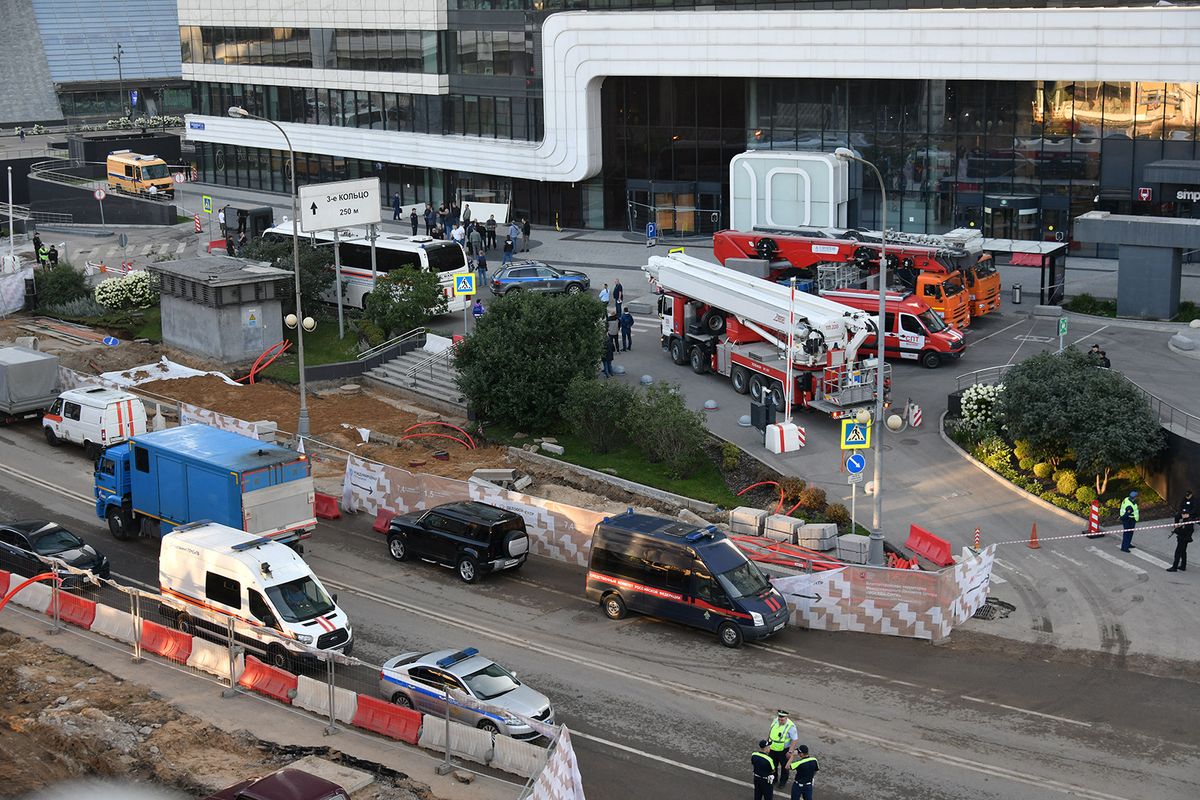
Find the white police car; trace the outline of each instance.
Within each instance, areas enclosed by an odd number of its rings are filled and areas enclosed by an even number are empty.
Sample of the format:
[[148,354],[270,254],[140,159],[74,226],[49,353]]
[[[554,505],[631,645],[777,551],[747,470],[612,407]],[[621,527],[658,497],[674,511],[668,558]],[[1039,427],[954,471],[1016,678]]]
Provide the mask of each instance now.
[[480,655],[475,647],[458,651],[444,650],[422,653],[406,653],[385,661],[380,676],[380,695],[396,704],[435,716],[446,714],[446,688],[493,708],[471,708],[470,704],[451,699],[450,715],[453,720],[488,731],[520,739],[536,739],[541,733],[508,711],[550,725],[554,724],[553,710],[547,697],[523,684],[504,667]]

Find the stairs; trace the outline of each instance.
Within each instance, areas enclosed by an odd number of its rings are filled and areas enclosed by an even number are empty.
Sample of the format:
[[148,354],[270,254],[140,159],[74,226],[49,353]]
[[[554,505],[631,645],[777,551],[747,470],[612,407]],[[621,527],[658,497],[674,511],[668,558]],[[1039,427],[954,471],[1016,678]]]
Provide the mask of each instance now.
[[456,384],[456,372],[451,364],[449,351],[433,355],[420,348],[397,356],[364,373],[364,377],[380,386],[452,414],[461,415],[466,407],[466,402]]

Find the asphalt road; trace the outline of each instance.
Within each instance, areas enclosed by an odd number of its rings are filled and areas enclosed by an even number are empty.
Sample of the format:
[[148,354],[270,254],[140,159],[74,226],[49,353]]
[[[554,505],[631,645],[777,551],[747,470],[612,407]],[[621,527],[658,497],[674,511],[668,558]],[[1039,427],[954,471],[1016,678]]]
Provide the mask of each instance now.
[[[589,799],[615,800],[649,793],[708,798],[747,798],[748,755],[778,706],[790,707],[802,736],[821,760],[820,791],[824,798],[894,797],[899,798],[1189,798],[1200,796],[1200,745],[1194,723],[1200,708],[1195,665],[1174,666],[1175,672],[1156,676],[1097,665],[1086,656],[979,635],[956,635],[946,647],[899,639],[789,630],[765,645],[729,651],[704,634],[636,616],[614,624],[582,597],[582,570],[536,557],[518,574],[496,576],[472,587],[461,584],[451,571],[422,563],[395,564],[365,517],[350,517],[320,526],[305,555],[354,621],[357,657],[376,662],[407,649],[477,646],[550,696],[574,736]],[[111,555],[115,574],[154,586],[157,549],[153,541],[114,542],[90,508],[90,466],[76,450],[48,448],[32,428],[0,428],[0,518],[52,517],[66,524]]]

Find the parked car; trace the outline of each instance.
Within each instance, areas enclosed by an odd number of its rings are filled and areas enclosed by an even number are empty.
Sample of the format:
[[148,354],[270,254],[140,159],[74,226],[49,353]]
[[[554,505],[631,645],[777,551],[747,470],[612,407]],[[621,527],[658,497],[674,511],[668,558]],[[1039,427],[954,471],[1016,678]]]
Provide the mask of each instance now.
[[503,267],[492,274],[489,287],[493,295],[498,296],[522,291],[533,292],[577,294],[590,289],[590,277],[579,271],[558,269],[541,262],[523,261]]
[[242,781],[207,797],[206,800],[347,800],[348,794],[341,786],[328,780],[297,769],[284,768],[263,777]]
[[[27,520],[0,524],[0,568],[29,577],[48,571],[51,567],[37,557],[56,558],[73,567],[90,571],[102,578],[109,578],[110,567],[108,558],[83,541],[77,536],[56,523],[40,520]],[[82,582],[80,577],[72,575],[64,577],[63,585],[74,586]]]
[[380,690],[383,697],[398,705],[441,718],[446,712],[446,689],[464,694],[480,702],[499,709],[500,713],[475,709],[451,698],[450,716],[453,720],[490,732],[521,739],[536,739],[541,733],[517,717],[503,712],[508,711],[550,725],[554,724],[553,710],[547,697],[523,684],[508,670],[482,655],[474,647],[458,651],[445,650],[423,653],[406,653],[385,661],[380,676]]
[[475,501],[464,501],[445,504],[426,511],[417,511],[394,517],[390,524],[388,536],[388,552],[396,561],[403,561],[415,557],[454,568],[465,583],[473,583],[482,575],[492,572],[518,568],[526,561],[529,545],[524,520],[519,514]]
[[43,429],[46,440],[53,447],[64,441],[82,445],[89,459],[94,461],[105,448],[147,432],[147,415],[142,401],[130,392],[102,387],[91,387],[64,391],[43,416]]

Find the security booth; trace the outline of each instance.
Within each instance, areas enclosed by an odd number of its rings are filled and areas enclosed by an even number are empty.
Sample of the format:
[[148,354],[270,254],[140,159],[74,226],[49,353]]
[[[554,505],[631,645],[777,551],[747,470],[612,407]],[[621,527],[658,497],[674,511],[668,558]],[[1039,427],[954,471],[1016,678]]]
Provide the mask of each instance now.
[[163,340],[166,345],[234,365],[253,361],[267,348],[283,339],[281,300],[290,294],[292,273],[264,263],[226,256],[204,256],[152,264],[147,268],[159,278]]
[[[1069,245],[1066,241],[1039,241],[1012,239],[984,238],[983,250],[991,254],[998,266],[1016,266],[1038,268],[1039,274],[1038,303],[1042,305],[1059,305],[1064,301],[1065,285],[1066,257]],[[1019,290],[1014,296],[1014,302],[1018,302]]]
[[223,207],[226,223],[226,228],[236,241],[238,233],[245,231],[248,241],[254,241],[260,238],[266,230],[274,226],[274,210],[270,207],[242,208],[231,205]]

